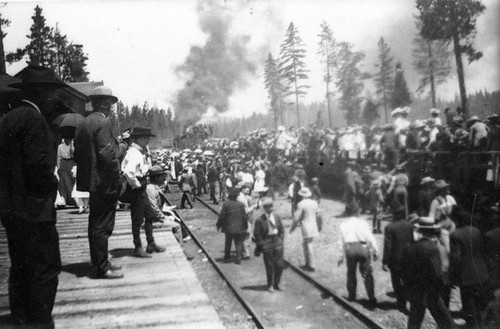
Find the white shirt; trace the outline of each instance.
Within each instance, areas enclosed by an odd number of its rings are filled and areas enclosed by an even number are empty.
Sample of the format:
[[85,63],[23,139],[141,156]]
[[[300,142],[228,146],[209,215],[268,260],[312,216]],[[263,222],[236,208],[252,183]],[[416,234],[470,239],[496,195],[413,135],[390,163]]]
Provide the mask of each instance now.
[[437,221],[441,220],[441,215],[450,216],[453,206],[457,205],[456,201],[453,196],[449,195],[444,196],[446,197],[438,196],[432,201],[430,206],[429,217],[433,218]]
[[345,221],[340,224],[340,228],[342,249],[345,251],[346,244],[356,242],[366,242],[367,246],[372,250],[374,255],[378,254],[378,250],[376,241],[371,231],[367,221],[363,219],[356,217],[350,217]]
[[268,236],[272,235],[276,235],[278,234],[278,230],[276,226],[276,222],[274,217],[272,213],[270,215],[266,214],[267,219],[270,223],[274,224],[272,225],[268,224],[269,229],[268,232]]
[[141,184],[138,179],[146,176],[149,170],[151,165],[149,162],[145,152],[142,147],[135,143],[132,143],[128,149],[124,159],[122,163],[121,169],[123,173],[126,178],[129,185],[133,188],[140,188]]

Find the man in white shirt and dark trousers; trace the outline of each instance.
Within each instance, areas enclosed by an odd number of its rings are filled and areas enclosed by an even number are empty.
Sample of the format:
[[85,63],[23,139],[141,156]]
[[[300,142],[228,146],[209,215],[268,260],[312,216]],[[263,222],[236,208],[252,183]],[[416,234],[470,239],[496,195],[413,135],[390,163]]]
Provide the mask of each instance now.
[[150,253],[163,251],[154,242],[150,243],[152,238],[152,232],[147,232],[148,243],[147,252],[143,249],[140,236],[140,229],[145,217],[145,210],[148,203],[148,198],[146,190],[147,182],[147,175],[151,166],[150,159],[147,155],[147,146],[151,138],[156,136],[151,133],[151,129],[144,127],[135,127],[131,132],[132,142],[128,149],[122,164],[121,168],[129,186],[126,188],[131,188],[133,196],[131,203],[132,231],[134,247],[134,256],[142,258],[147,258],[151,257]]
[[353,302],[356,298],[356,288],[357,284],[356,277],[356,269],[359,262],[359,270],[364,282],[365,287],[369,300],[369,306],[373,308],[377,306],[377,302],[374,295],[374,282],[371,263],[371,255],[375,261],[377,260],[378,250],[376,242],[367,221],[363,219],[359,218],[357,205],[348,209],[346,215],[350,216],[347,220],[340,224],[341,241],[343,250],[338,263],[339,267],[343,263],[345,254],[347,269],[347,282],[348,300]]

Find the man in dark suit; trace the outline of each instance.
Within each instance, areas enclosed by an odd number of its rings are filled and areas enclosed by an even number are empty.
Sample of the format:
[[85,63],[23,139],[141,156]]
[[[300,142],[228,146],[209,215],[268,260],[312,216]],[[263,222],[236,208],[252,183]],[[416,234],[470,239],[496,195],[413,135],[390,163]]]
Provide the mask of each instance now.
[[235,244],[237,259],[236,257],[235,264],[240,264],[243,257],[243,242],[245,238],[248,224],[248,217],[245,211],[244,205],[236,200],[236,199],[239,194],[239,189],[232,188],[229,192],[228,199],[223,205],[216,225],[218,231],[225,233],[225,238],[224,261],[230,261],[230,252],[233,239]]
[[114,96],[109,88],[101,86],[96,88],[93,94],[89,96],[94,110],[76,130],[75,141],[75,160],[77,164],[77,190],[90,192],[90,208],[88,234],[91,261],[96,273],[96,277],[109,279],[122,278],[123,274],[117,271],[122,267],[111,264],[108,259],[108,240],[114,228],[116,208],[119,192],[121,188],[119,153],[119,142],[113,135],[110,122],[107,118],[111,110],[112,104],[116,103],[118,99]]
[[6,231],[11,266],[9,280],[9,299],[12,322],[19,324],[27,322],[29,326],[53,327],[52,312],[58,284],[58,276],[61,270],[61,262],[54,204],[57,191],[57,180],[54,174],[56,164],[57,144],[47,121],[54,117],[55,89],[68,87],[56,79],[53,71],[47,68],[30,65],[22,71],[21,78],[22,82],[10,86],[24,91],[22,104],[5,115],[0,122],[0,219]]
[[260,203],[264,210],[264,214],[256,220],[254,230],[254,238],[256,243],[255,256],[259,256],[262,251],[263,255],[266,272],[268,292],[274,292],[274,290],[285,290],[279,286],[284,265],[283,256],[284,229],[281,219],[277,214],[273,212],[273,202],[272,198],[263,198]]
[[400,219],[391,223],[385,227],[384,236],[384,247],[382,263],[384,271],[390,270],[392,284],[396,297],[398,308],[401,312],[406,312],[406,305],[405,288],[403,287],[401,262],[404,249],[413,243],[413,228],[409,221],[405,219]]
[[482,234],[478,228],[472,226],[471,219],[471,215],[465,211],[462,207],[456,206],[452,212],[452,217],[457,225],[457,229],[450,234],[450,270],[452,282],[460,287],[463,315],[469,328],[476,328],[480,327],[481,313],[486,307],[490,296],[488,293],[488,283],[489,279],[486,256],[487,251]]
[[420,217],[415,225],[419,238],[416,242],[405,248],[402,259],[403,277],[403,281],[410,303],[410,311],[407,329],[415,329],[420,328],[427,308],[440,328],[457,328],[443,300],[441,294],[446,285],[441,263],[440,252],[438,248],[438,236],[441,231],[441,226],[436,224],[434,217]]

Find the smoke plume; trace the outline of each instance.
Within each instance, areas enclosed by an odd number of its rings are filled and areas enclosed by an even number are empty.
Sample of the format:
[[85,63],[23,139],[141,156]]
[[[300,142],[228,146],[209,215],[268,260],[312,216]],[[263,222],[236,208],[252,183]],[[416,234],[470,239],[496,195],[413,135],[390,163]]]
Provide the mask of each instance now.
[[231,25],[234,19],[228,7],[219,1],[199,1],[197,8],[200,27],[208,36],[204,47],[192,46],[184,63],[176,68],[177,74],[188,78],[183,88],[179,91],[176,101],[176,117],[182,121],[189,120],[197,122],[210,106],[220,112],[228,111],[228,100],[235,90],[245,87],[248,76],[255,74],[257,64],[249,59],[247,46],[250,41],[250,36],[244,35],[235,35],[231,33]]

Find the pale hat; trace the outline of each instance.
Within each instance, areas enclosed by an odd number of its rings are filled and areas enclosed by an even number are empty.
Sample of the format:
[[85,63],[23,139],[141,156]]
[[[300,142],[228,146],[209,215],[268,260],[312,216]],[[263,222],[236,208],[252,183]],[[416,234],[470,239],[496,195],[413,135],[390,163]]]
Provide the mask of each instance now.
[[435,108],[431,108],[430,111],[431,114],[435,114],[439,115],[440,114],[440,110]]
[[103,86],[99,86],[94,89],[94,90],[93,94],[89,95],[90,100],[105,99],[111,99],[113,103],[117,103],[118,99],[117,97],[113,95],[112,91],[109,87]]
[[278,129],[278,131],[284,131],[285,129],[285,127],[283,126],[279,126]]
[[421,180],[420,185],[423,185],[428,183],[435,182],[435,178],[434,180],[432,177],[426,176],[428,177],[425,177]]
[[312,195],[312,194],[309,188],[305,187],[304,187],[297,193],[301,196],[305,198],[313,196]]
[[449,186],[450,185],[443,180],[437,180],[435,183],[435,187],[437,190],[445,188]]
[[471,117],[466,121],[469,122],[473,122],[480,121],[479,117],[477,116],[473,116]]
[[414,226],[419,229],[429,229],[434,230],[439,229],[442,227],[440,225],[436,224],[435,219],[436,218],[430,217],[419,217]]
[[260,206],[264,207],[266,206],[273,205],[273,201],[272,198],[269,197],[265,197],[260,200]]
[[391,116],[395,116],[394,115],[402,113],[402,109],[398,107],[396,108],[395,109],[391,111]]
[[406,106],[402,108],[401,112],[404,113],[409,114],[411,112],[411,108],[407,106]]
[[370,185],[372,187],[376,188],[381,186],[381,181],[378,179],[376,179],[372,181]]

